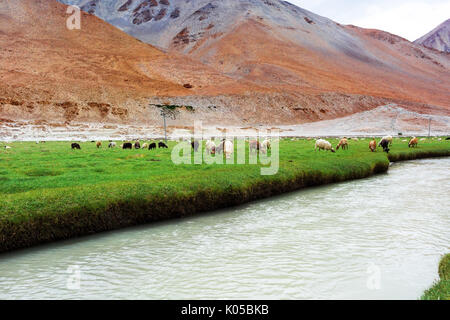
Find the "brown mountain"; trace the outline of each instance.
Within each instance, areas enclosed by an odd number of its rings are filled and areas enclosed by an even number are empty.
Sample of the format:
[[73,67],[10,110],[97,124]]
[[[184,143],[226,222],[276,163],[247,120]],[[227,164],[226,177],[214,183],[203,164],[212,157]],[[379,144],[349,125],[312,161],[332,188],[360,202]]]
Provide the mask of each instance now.
[[[90,14],[83,13],[81,31],[70,31],[65,28],[66,7],[53,0],[11,0],[0,2],[0,117],[9,120],[24,119],[132,123],[159,123],[158,110],[145,108],[149,101],[195,106],[195,115],[184,114],[178,124],[191,125],[194,118],[222,124],[264,123],[288,124],[335,118],[394,102],[411,110],[449,115],[450,111],[450,61],[448,55],[428,49],[386,32],[341,25],[285,2],[276,0],[210,1],[201,0],[189,1],[174,0],[152,1],[89,1],[84,8],[146,43],[139,41]],[[78,4],[77,0],[64,2]],[[189,83],[193,88],[184,88]]]
[[[225,92],[233,92],[234,81],[213,70],[189,59],[175,54],[169,55],[128,35],[94,16],[83,13],[81,30],[67,30],[65,21],[69,16],[66,12],[67,7],[53,0],[7,0],[0,3],[0,118],[7,120],[54,120],[62,122],[79,121],[98,121],[127,123],[145,121],[150,113],[145,110],[150,96],[181,96],[203,91],[203,87],[210,92],[215,93],[215,87],[208,89],[211,83],[220,83]],[[183,86],[190,82],[195,82],[196,88],[188,89]]]

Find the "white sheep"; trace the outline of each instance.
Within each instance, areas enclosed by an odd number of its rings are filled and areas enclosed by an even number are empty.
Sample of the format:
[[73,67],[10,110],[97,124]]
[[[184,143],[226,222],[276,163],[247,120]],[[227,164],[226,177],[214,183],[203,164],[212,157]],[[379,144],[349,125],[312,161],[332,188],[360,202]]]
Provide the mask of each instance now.
[[267,139],[263,141],[261,145],[261,148],[266,148],[264,149],[269,150],[271,149],[271,145],[270,140]]
[[269,149],[271,149],[271,145],[270,140],[267,139],[263,141],[260,146],[260,152],[264,154],[267,154]]
[[216,145],[213,141],[209,140],[205,143],[206,148],[206,152],[209,154],[215,154],[216,149]]
[[315,147],[315,151],[317,151],[317,149],[321,150],[325,150],[327,151],[329,150],[334,153],[335,151],[332,146],[331,143],[325,140],[321,139],[320,139],[316,141]]
[[389,145],[392,145],[393,139],[393,137],[389,135],[387,136],[382,137],[381,141],[380,139],[380,144],[382,140],[387,140],[389,143]]
[[226,156],[227,159],[231,158],[231,154],[232,154],[234,150],[234,146],[232,142],[228,140],[227,140],[223,142],[224,152]]

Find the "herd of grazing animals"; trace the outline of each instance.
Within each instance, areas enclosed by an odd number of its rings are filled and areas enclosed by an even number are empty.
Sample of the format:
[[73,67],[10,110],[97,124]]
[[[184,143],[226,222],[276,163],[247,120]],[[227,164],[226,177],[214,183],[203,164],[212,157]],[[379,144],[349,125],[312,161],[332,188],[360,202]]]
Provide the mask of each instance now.
[[[208,140],[205,142],[206,152],[209,154],[218,154],[225,153],[228,159],[235,149],[232,141],[224,139],[217,145],[212,140]],[[329,141],[322,139],[317,139],[315,145],[315,151],[320,150],[330,151],[334,153],[341,148],[343,150],[349,150],[349,139],[344,137],[345,138],[340,139],[335,150]],[[152,143],[145,143],[141,145],[139,141],[132,143],[127,141],[120,146],[123,149],[146,149],[153,150],[157,148],[169,148],[164,142]],[[388,153],[393,142],[393,136],[383,136],[378,144],[377,143],[375,138],[369,141],[369,149],[371,152],[375,152],[378,146],[383,148],[383,151]],[[258,152],[265,154],[271,149],[271,145],[270,140],[266,139],[261,143],[257,140],[253,140],[249,141],[249,148],[250,152]],[[419,141],[426,141],[425,138],[412,137],[409,141],[404,139],[402,142],[408,142],[408,147],[411,148],[418,147]],[[201,142],[196,140],[191,142],[192,149],[197,153]],[[71,148],[74,150],[81,150],[81,147],[79,143],[71,143]],[[110,141],[107,148],[114,148],[117,146],[116,142]],[[97,149],[102,147],[102,142],[97,140],[96,145]],[[11,146],[5,145],[3,149],[7,150],[11,149]],[[360,140],[355,137],[350,140]],[[450,136],[444,140],[446,140],[446,141],[450,140]],[[442,141],[443,139],[439,137],[438,141]],[[310,141],[311,137],[305,140]],[[37,144],[42,142],[36,141]]]
[[[323,139],[317,139],[315,146],[315,152],[317,149],[322,150],[330,151],[334,153],[335,151],[332,146],[331,143]],[[379,141],[378,146],[382,147],[384,152],[389,153],[390,149],[389,146],[391,146],[393,142],[393,137],[389,135],[390,136],[385,136],[381,138],[380,143]],[[336,148],[338,151],[340,147],[343,151],[344,150],[348,149],[348,138],[344,138],[339,141],[339,143]],[[419,138],[413,137],[408,143],[408,147],[418,147]],[[369,149],[371,152],[375,152],[377,147],[377,143],[375,138],[369,142]],[[352,138],[352,140],[358,141],[358,138]],[[425,141],[426,139],[422,137],[421,141]]]
[[263,154],[267,154],[271,147],[270,141],[266,139],[261,144],[259,141],[255,140],[250,141],[249,144],[250,152],[256,152],[258,151]]
[[[207,154],[219,154],[224,153],[228,159],[234,151],[234,144],[229,140],[223,139],[217,146],[214,141],[208,139],[205,143],[205,147]],[[262,153],[266,154],[268,150],[270,150],[271,146],[270,141],[266,139],[261,144],[258,140],[253,140],[249,142],[250,152],[256,151],[260,151]],[[200,142],[196,140],[191,142],[191,146],[194,152],[198,152]]]
[[[211,140],[207,140],[205,144],[207,154],[218,154],[225,153],[228,158],[234,152],[234,144],[229,140],[224,139],[217,145]],[[340,149],[345,150],[349,150],[349,145],[348,138],[343,137],[339,142],[335,150],[329,141],[322,139],[316,140],[315,147],[315,151],[320,150],[330,151],[333,153]],[[147,149],[152,150],[157,148],[169,148],[164,142],[152,143],[145,143],[141,146],[140,141],[133,142],[135,143],[127,142],[123,143],[120,147],[123,149]],[[393,142],[393,136],[383,136],[378,144],[377,143],[374,137],[369,143],[369,149],[372,153],[376,151],[377,146],[382,147],[384,152],[390,152],[389,146],[391,146]],[[253,140],[249,141],[249,146],[250,152],[258,152],[266,154],[271,147],[270,140],[266,139],[261,143],[257,140]],[[409,140],[408,145],[411,148],[418,147],[419,141],[426,141],[425,137],[420,139],[414,137]],[[199,141],[196,140],[191,142],[192,149],[196,152],[198,151],[200,145]],[[81,147],[79,143],[72,143],[70,147],[74,150],[81,150]],[[107,148],[114,148],[117,146],[116,142],[110,141]],[[102,142],[97,140],[96,145],[97,149],[102,147]],[[12,148],[5,144],[4,149],[8,150]],[[350,140],[360,140],[355,137]],[[444,140],[446,140],[446,141],[450,140],[450,136]],[[437,140],[442,142],[442,137]],[[306,139],[310,141],[311,137]],[[403,140],[401,141],[405,142],[408,140]],[[46,141],[42,141],[43,144]],[[39,141],[35,143],[40,143]]]
[[[142,148],[140,143],[141,142],[137,141],[133,143],[129,142],[126,142],[121,145],[120,148],[125,149],[147,149],[151,150],[156,149],[156,143],[150,143],[152,144],[143,143]],[[81,147],[79,143],[72,143],[71,145],[71,149],[74,150],[81,150]],[[108,148],[113,148],[117,147],[117,146],[116,142],[110,141],[108,145]],[[158,146],[160,148],[168,148],[168,146],[164,143],[159,141]],[[98,149],[102,147],[102,142],[97,140],[96,145]],[[10,149],[10,147],[5,145],[5,149]]]
[[[230,158],[232,153],[234,152],[234,144],[229,140],[223,139],[217,146],[212,140],[208,140],[205,142],[206,152],[209,154],[225,154],[226,158]],[[314,151],[320,150],[330,151],[334,153],[341,148],[343,150],[349,150],[349,139],[344,137],[345,138],[340,139],[335,150],[329,141],[322,139],[316,140]],[[145,143],[141,145],[139,141],[132,143],[127,141],[120,146],[123,149],[146,149],[153,150],[157,148],[169,148],[164,142],[152,143]],[[384,152],[389,153],[393,140],[393,136],[383,136],[378,144],[375,138],[369,141],[369,150],[372,152],[376,152],[377,146],[382,147]],[[253,140],[249,141],[249,148],[250,152],[259,152],[265,154],[271,149],[271,145],[270,140],[266,139],[261,143],[257,140]],[[408,145],[411,148],[418,147],[419,140],[416,136],[409,140]],[[198,152],[200,141],[194,140],[190,143],[194,152]],[[79,143],[72,143],[71,146],[72,150],[81,150],[81,147]],[[116,142],[110,141],[107,148],[114,148],[117,146]],[[102,147],[102,142],[97,140],[96,145],[97,149]],[[7,150],[12,148],[9,146],[3,146]],[[358,138],[353,138],[350,140],[358,141]],[[423,138],[419,141],[424,141],[427,139]],[[445,140],[450,140],[450,138],[446,138]],[[310,141],[311,137],[306,140]],[[401,141],[405,142],[408,140],[403,140]],[[441,141],[442,139],[437,140]]]
[[214,142],[210,141],[207,141],[206,145],[206,149],[208,153],[213,154],[225,154],[226,158],[229,159],[231,158],[231,155],[234,151],[234,145],[231,141],[224,139],[218,144],[220,145],[216,146]]
[[[223,139],[217,146],[214,141],[208,139],[205,143],[205,149],[207,153],[212,155],[217,154],[225,154],[226,158],[230,158],[232,153],[234,152],[234,144],[229,140]],[[315,151],[320,150],[330,151],[333,153],[340,149],[345,150],[349,149],[349,139],[344,137],[345,138],[340,139],[335,150],[329,141],[322,139],[317,139],[314,147]],[[122,149],[146,149],[153,150],[159,148],[169,148],[164,142],[159,142],[145,143],[141,145],[139,141],[133,143],[126,142],[119,146]],[[377,146],[382,147],[384,152],[389,153],[393,141],[393,137],[389,135],[381,138],[380,142],[378,144],[375,138],[369,141],[369,150],[372,152],[376,152]],[[265,155],[271,148],[271,141],[267,139],[261,143],[257,140],[253,140],[249,141],[249,148],[250,152],[259,152]],[[428,139],[413,137],[409,141],[403,138],[402,142],[408,142],[408,148],[417,148],[420,141],[425,141]],[[194,152],[198,152],[200,142],[195,140],[190,143]],[[71,150],[81,150],[81,147],[79,143],[71,143]],[[116,142],[110,141],[107,148],[114,148],[117,146]],[[102,147],[102,142],[97,140],[96,145],[98,149]],[[12,146],[4,145],[3,147],[6,151],[12,149]],[[438,137],[437,141],[450,140],[450,136],[444,139]],[[36,141],[36,144],[45,143],[45,141]],[[355,138],[351,138],[350,140],[358,141],[361,139]],[[307,138],[306,141],[311,141],[313,138]]]

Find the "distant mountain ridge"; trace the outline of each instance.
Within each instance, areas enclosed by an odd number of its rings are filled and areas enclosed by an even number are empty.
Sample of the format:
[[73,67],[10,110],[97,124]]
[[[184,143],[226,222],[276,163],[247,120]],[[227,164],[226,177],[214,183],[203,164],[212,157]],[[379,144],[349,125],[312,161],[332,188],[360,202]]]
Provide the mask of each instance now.
[[450,53],[450,18],[437,27],[427,34],[416,40],[414,43],[423,45],[423,46],[434,49],[440,51]]
[[39,123],[50,121],[134,124],[138,126],[161,123],[157,108],[148,108],[149,104],[167,103],[194,107],[195,114],[186,112],[174,123],[184,127],[196,120],[223,125],[296,124],[342,117],[394,102],[411,111],[450,114],[450,55],[414,44],[400,37],[381,31],[342,25],[284,1],[268,0],[59,0],[83,7],[81,30],[66,30],[67,6],[54,0],[2,0],[0,6],[0,121],[30,120]]
[[[298,7],[286,1],[272,0],[59,0],[63,3],[81,6],[82,10],[95,15],[143,41],[160,47],[167,48],[174,44],[191,44],[197,41],[207,34],[216,34],[229,31],[229,29],[243,21],[253,19],[257,20],[267,19],[272,23],[281,27],[290,28],[297,26],[306,26],[318,23],[323,27],[327,25],[332,27],[336,33],[336,37],[345,36],[345,32],[341,32],[338,28],[333,28],[335,22]],[[193,46],[187,45],[187,49]]]
[[93,0],[60,0],[65,3],[80,5],[82,9],[96,15],[138,39],[169,52],[180,53],[209,66],[238,81],[244,80],[266,87],[287,92],[338,92],[400,98],[404,101],[413,98],[444,106],[450,98],[436,75],[449,72],[450,59],[387,32],[341,25],[329,19],[305,10],[286,1],[274,0]]

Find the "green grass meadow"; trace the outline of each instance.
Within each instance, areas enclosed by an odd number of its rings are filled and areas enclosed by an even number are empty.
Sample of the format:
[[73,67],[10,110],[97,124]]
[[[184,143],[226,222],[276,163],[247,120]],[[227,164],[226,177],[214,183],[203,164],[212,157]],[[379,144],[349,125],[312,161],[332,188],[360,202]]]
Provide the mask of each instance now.
[[450,300],[450,253],[443,256],[440,261],[438,269],[438,273],[440,278],[440,280],[435,283],[431,288],[426,291],[421,298],[423,300]]
[[[221,164],[175,165],[171,160],[171,151],[177,142],[168,142],[169,149],[143,150],[122,150],[119,146],[113,149],[107,149],[108,142],[103,142],[103,147],[99,149],[91,142],[80,143],[82,150],[71,150],[71,142],[49,142],[37,144],[33,142],[19,142],[7,143],[12,149],[4,150],[5,143],[0,143],[0,252],[30,246],[36,244],[165,219],[185,216],[200,212],[222,208],[310,186],[360,178],[387,171],[389,164],[388,156],[379,147],[376,153],[369,152],[369,139],[349,142],[349,150],[340,150],[335,153],[314,151],[315,140],[296,139],[281,139],[279,146],[279,172],[275,175],[263,177],[260,173],[261,165],[239,164]],[[391,161],[407,160],[418,158],[450,155],[450,142],[433,140],[420,141],[418,148],[409,148],[403,139],[394,139],[389,157]],[[336,147],[338,139],[328,139]]]

